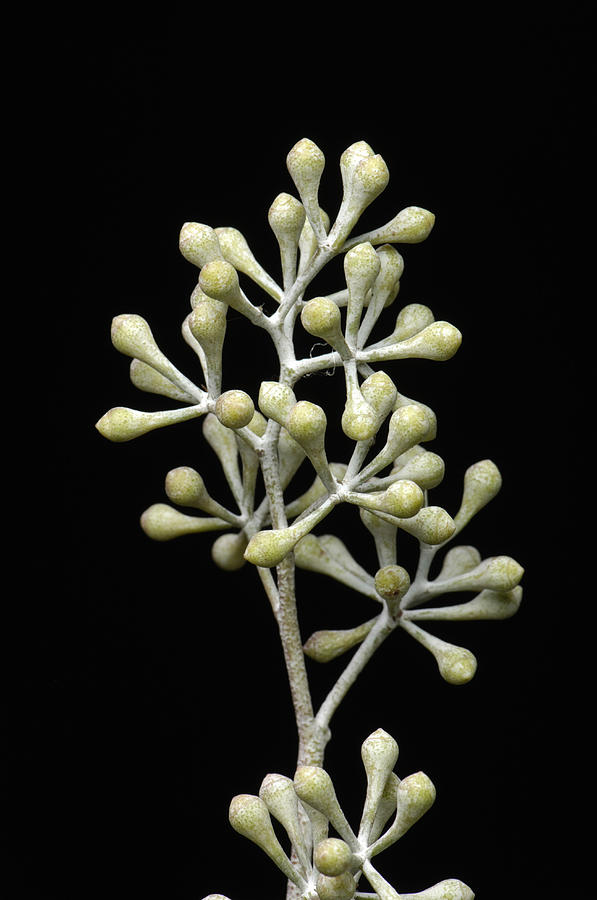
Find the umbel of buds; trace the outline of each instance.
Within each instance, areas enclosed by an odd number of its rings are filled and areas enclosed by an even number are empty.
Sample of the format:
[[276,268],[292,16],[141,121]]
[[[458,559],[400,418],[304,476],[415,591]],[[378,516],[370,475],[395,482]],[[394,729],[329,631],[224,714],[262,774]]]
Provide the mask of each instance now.
[[[123,443],[177,423],[189,434],[189,457],[163,473],[165,495],[140,514],[141,529],[155,542],[186,541],[210,531],[211,562],[226,574],[252,570],[261,580],[278,627],[293,700],[300,749],[294,777],[268,773],[257,794],[239,794],[231,801],[229,819],[233,828],[259,846],[287,879],[288,900],[351,900],[365,896],[386,900],[471,900],[473,893],[463,882],[450,877],[418,893],[398,894],[373,864],[379,854],[402,837],[433,804],[436,790],[427,775],[418,771],[402,779],[395,773],[399,745],[382,728],[367,737],[361,749],[367,787],[358,828],[349,823],[323,761],[332,716],[383,641],[394,635],[408,635],[427,651],[420,664],[434,664],[448,685],[466,685],[479,667],[473,650],[432,634],[433,621],[507,620],[520,608],[523,567],[507,554],[483,555],[460,535],[499,493],[503,479],[494,460],[466,461],[459,506],[451,511],[433,502],[432,494],[447,473],[437,449],[438,421],[429,405],[402,393],[402,360],[420,359],[439,367],[458,353],[463,337],[457,326],[437,318],[426,304],[405,295],[402,280],[410,246],[428,239],[436,218],[431,211],[412,205],[400,209],[384,223],[366,230],[357,227],[362,215],[387,188],[391,177],[385,159],[362,139],[347,147],[336,162],[343,194],[331,214],[320,207],[320,189],[327,170],[324,153],[310,138],[302,138],[286,154],[289,184],[267,203],[267,227],[277,271],[269,273],[237,227],[184,221],[177,238],[193,279],[187,309],[180,312],[182,336],[196,369],[190,378],[162,352],[145,317],[137,313],[118,314],[111,323],[112,346],[128,359],[131,384],[148,398],[148,410],[115,405],[95,425],[110,442]],[[325,621],[327,604],[315,605],[322,622],[305,641],[300,633],[296,591],[313,575],[320,576],[323,594],[339,586],[367,599],[362,618],[348,616],[344,628]],[[260,361],[250,339],[232,343],[242,326],[256,326],[271,342],[274,360],[266,360],[255,393],[239,382],[238,372],[255,370]],[[312,707],[310,663],[338,665],[339,673],[317,711]],[[359,562],[361,537],[342,539],[332,532],[341,505],[373,547],[375,564]],[[340,374],[339,399],[324,409],[316,373]],[[330,292],[315,281],[324,267],[336,259],[338,284]],[[211,478],[210,463],[217,461],[226,482],[222,497]],[[301,359],[294,346],[297,334],[310,342],[311,350]],[[294,489],[294,475],[307,467],[307,488]],[[331,457],[334,433],[345,449]],[[419,554],[411,569],[407,543]],[[280,827],[286,832],[290,849],[279,841]],[[232,378],[226,366],[231,358],[237,364]],[[206,900],[227,900],[222,894],[210,894]],[[367,880],[372,893],[362,892],[361,882]],[[254,895],[268,893],[256,884]]]

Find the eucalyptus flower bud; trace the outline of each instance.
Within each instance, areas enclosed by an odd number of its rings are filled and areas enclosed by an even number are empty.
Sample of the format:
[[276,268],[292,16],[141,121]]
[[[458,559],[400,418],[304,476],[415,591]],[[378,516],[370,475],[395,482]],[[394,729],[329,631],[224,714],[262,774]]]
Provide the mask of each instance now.
[[187,319],[190,331],[202,348],[208,360],[210,366],[214,368],[221,368],[222,349],[227,327],[227,305],[204,294],[203,300],[195,304]]
[[455,576],[460,575],[473,569],[481,563],[481,555],[476,547],[463,545],[451,548],[446,554],[443,561],[441,569],[435,580],[437,582],[453,578]]
[[342,358],[349,358],[351,354],[348,348],[342,331],[340,310],[336,303],[328,297],[316,297],[306,302],[301,312],[301,322],[306,331],[310,334],[323,339],[341,354]]
[[320,240],[324,238],[325,233],[318,203],[318,194],[321,177],[325,166],[325,158],[323,153],[315,143],[307,138],[303,138],[294,145],[287,155],[286,164],[292,179],[298,191],[314,232]]
[[485,459],[472,465],[466,470],[464,478],[464,489],[460,507],[454,519],[457,533],[491,500],[496,496],[502,485],[501,475],[496,465],[491,460]]
[[203,900],[230,900],[225,895],[217,894],[210,894],[203,898]]
[[221,423],[215,414],[209,413],[205,418],[202,431],[207,442],[217,456],[226,479],[236,500],[242,496],[242,480],[239,467],[237,439],[233,430],[229,429]]
[[430,308],[425,305],[417,303],[411,303],[402,308],[399,312],[396,321],[393,333],[389,339],[393,342],[400,342],[412,337],[420,332],[434,322],[434,316]]
[[361,754],[367,777],[367,791],[359,833],[359,839],[367,841],[378,806],[388,779],[397,761],[399,753],[398,745],[394,738],[380,727],[366,738],[361,747]]
[[271,815],[283,825],[298,856],[305,868],[309,867],[303,831],[300,823],[298,801],[292,779],[275,773],[266,775],[260,787],[259,795],[267,807]]
[[378,570],[375,576],[375,587],[380,596],[390,605],[393,611],[397,610],[401,599],[409,589],[411,582],[408,572],[401,566],[394,564],[385,566]]
[[311,461],[317,473],[330,492],[334,491],[336,487],[333,475],[330,469],[325,450],[325,435],[327,424],[327,418],[323,409],[319,405],[306,401],[299,401],[291,409],[284,424],[287,431],[303,449]]
[[219,227],[215,229],[224,259],[233,265],[236,270],[245,274],[277,301],[281,299],[283,292],[274,280],[258,262],[254,256],[243,234],[237,229],[230,227]]
[[445,471],[445,464],[440,456],[417,445],[404,453],[395,460],[391,474],[401,479],[408,479],[414,481],[424,490],[429,490],[440,484],[443,479]]
[[187,222],[182,227],[179,238],[179,248],[182,254],[188,261],[201,268],[207,263],[213,260],[222,258],[221,250],[217,236],[213,228],[203,224],[192,222]]
[[252,420],[255,412],[255,408],[252,399],[245,391],[234,389],[221,394],[216,403],[215,408],[215,414],[220,422],[225,426],[232,429],[238,429],[247,426]]
[[371,147],[365,141],[358,141],[349,146],[341,155],[340,165],[343,187],[343,196],[337,218],[330,232],[328,240],[331,247],[340,248],[362,213],[367,207],[385,188],[389,180],[389,173],[386,165],[381,156],[375,154]]
[[454,879],[450,878],[420,892],[403,894],[401,896],[402,900],[474,900],[474,894],[470,887],[458,879]]
[[381,346],[369,348],[362,352],[362,361],[370,363],[393,359],[422,358],[437,361],[444,361],[450,359],[457,351],[462,341],[462,334],[456,327],[445,321],[435,321],[412,336],[406,339]]
[[320,900],[350,900],[354,897],[357,885],[354,877],[350,872],[346,871],[337,876],[327,876],[323,874],[318,875],[316,882],[316,890]]
[[290,287],[296,275],[296,263],[299,240],[305,222],[306,214],[304,206],[296,198],[286,193],[281,193],[275,198],[268,212],[268,221],[277,239],[280,250],[284,285],[286,289]]
[[468,683],[475,675],[477,667],[477,662],[473,653],[467,649],[442,640],[424,630],[408,619],[405,614],[400,620],[401,626],[423,646],[431,652],[435,659],[442,678],[450,684],[457,685]]
[[299,766],[296,771],[294,781],[295,790],[300,800],[305,802],[326,816],[341,837],[348,843],[351,848],[356,848],[358,843],[338,802],[333,784],[329,775],[323,768],[316,766]]
[[181,389],[175,384],[165,377],[150,365],[135,358],[130,363],[130,379],[134,386],[145,392],[165,396],[183,403],[192,404],[196,403],[196,397],[190,393]]
[[432,782],[424,772],[417,772],[401,780],[397,789],[397,805],[395,819],[388,831],[377,840],[370,849],[371,856],[375,856],[400,839],[432,806],[436,797],[436,791]]
[[288,385],[272,381],[263,381],[260,386],[258,401],[259,408],[265,417],[272,419],[280,424],[284,424],[292,408],[297,402],[295,394]]
[[375,245],[382,243],[405,243],[409,244],[422,242],[428,237],[435,223],[435,215],[429,211],[412,205],[402,210],[384,225],[357,237],[347,243],[351,244],[355,241],[366,239]]
[[95,426],[102,435],[113,442],[126,442],[156,429],[191,419],[205,414],[207,408],[201,404],[180,409],[151,412],[145,412],[125,407],[115,407],[111,409],[100,418]]
[[[501,591],[508,591],[517,586],[524,573],[523,567],[511,557],[502,555],[484,559],[474,568],[447,579],[438,580],[436,593],[467,590],[487,589]],[[430,586],[436,585],[435,580]]]
[[219,536],[214,542],[211,549],[211,555],[214,562],[219,568],[225,571],[237,571],[245,565],[246,561],[244,555],[248,541],[246,536],[243,531],[236,533],[229,533]]
[[343,839],[331,837],[319,842],[314,849],[313,858],[314,863],[319,872],[323,875],[333,877],[341,875],[348,870],[351,865],[353,858],[353,854],[349,845]]
[[395,384],[389,376],[384,372],[380,370],[373,373],[364,380],[360,387],[361,392],[366,401],[373,409],[376,415],[378,423],[383,422],[393,409],[397,398],[397,392]]
[[165,488],[168,498],[174,503],[195,508],[226,520],[236,525],[238,518],[235,514],[231,513],[211,497],[205,486],[203,479],[197,471],[190,467],[182,466],[169,471],[165,480]]
[[369,837],[369,842],[372,843],[379,837],[391,816],[395,813],[397,805],[397,788],[400,783],[400,779],[395,772],[391,772],[388,777],[379,801],[373,823],[370,830]]
[[348,501],[371,510],[377,510],[401,518],[409,518],[416,515],[422,508],[424,501],[424,494],[420,487],[413,481],[401,479],[390,485],[385,491],[367,493],[351,492],[345,496]]
[[329,513],[333,504],[324,501],[321,505],[288,527],[279,529],[265,530],[258,532],[251,537],[245,552],[245,559],[257,566],[268,568],[278,565],[304,536]]
[[348,297],[346,327],[346,340],[350,347],[356,347],[357,336],[367,293],[372,287],[380,271],[381,265],[379,257],[370,243],[365,242],[357,245],[348,252],[344,259],[344,271],[348,292]]
[[522,598],[522,589],[519,585],[508,591],[498,591],[485,589],[468,602],[437,608],[427,607],[406,612],[405,615],[412,620],[499,620],[510,618],[518,611]]
[[391,305],[398,295],[400,284],[400,280],[404,267],[404,261],[401,255],[390,244],[385,244],[376,251],[380,264],[380,270],[376,278],[369,295],[365,302],[367,310],[359,329],[357,340],[357,346],[361,349],[367,340],[383,309]]
[[261,319],[261,313],[245,296],[241,290],[237,272],[233,265],[223,259],[218,259],[207,263],[200,271],[199,284],[207,296],[224,303],[247,317],[254,322]]
[[189,534],[206,532],[230,527],[229,523],[219,518],[206,518],[186,515],[166,504],[156,503],[145,510],[141,517],[141,526],[146,535],[156,541],[166,541]]
[[373,618],[359,626],[350,629],[336,630],[322,630],[313,633],[303,646],[305,655],[317,662],[324,663],[336,658],[356,646],[363,641],[371,630],[378,618]]
[[414,403],[397,408],[390,418],[388,426],[388,435],[385,445],[371,462],[361,471],[359,479],[362,483],[390,464],[403,453],[422,441],[428,440],[433,431],[435,423],[431,412],[420,405]]
[[455,530],[453,520],[443,508],[436,506],[428,506],[423,508],[413,517],[402,519],[393,519],[399,528],[415,537],[424,544],[435,545],[441,544],[451,538]]
[[341,426],[344,433],[351,441],[367,441],[375,437],[379,427],[379,420],[374,409],[366,400],[358,386],[347,379],[347,398],[341,419]]
[[229,810],[229,821],[233,828],[239,833],[255,843],[269,856],[288,878],[296,884],[302,885],[302,880],[286,855],[275,834],[267,806],[260,797],[248,794],[239,794],[232,799]]

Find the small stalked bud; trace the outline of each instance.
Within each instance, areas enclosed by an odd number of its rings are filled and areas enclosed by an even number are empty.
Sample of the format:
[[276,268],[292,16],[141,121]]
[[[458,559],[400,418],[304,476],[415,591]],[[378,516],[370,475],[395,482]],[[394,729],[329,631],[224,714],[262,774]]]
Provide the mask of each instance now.
[[203,479],[199,473],[191,467],[183,466],[169,471],[166,476],[165,485],[166,494],[172,502],[182,506],[188,506],[202,509],[202,504],[208,495]]
[[381,265],[379,257],[370,243],[366,242],[354,246],[346,255],[344,261],[344,271],[348,292],[347,316],[346,321],[346,340],[350,347],[356,347],[358,333],[363,309],[365,305],[366,297],[373,285],[380,271]]
[[313,633],[303,647],[305,655],[317,662],[324,663],[336,658],[354,647],[363,641],[371,630],[377,619],[373,618],[359,626],[350,629],[336,630],[323,630]]
[[95,426],[102,435],[113,442],[126,442],[156,429],[197,417],[206,413],[206,408],[201,405],[196,405],[181,409],[152,412],[145,412],[125,407],[115,407],[111,409],[97,422]]
[[366,401],[373,408],[379,423],[383,422],[393,409],[397,398],[397,390],[395,385],[391,378],[384,372],[379,370],[367,377],[362,383],[360,387],[361,392]]
[[237,832],[257,844],[275,863],[294,884],[302,884],[302,880],[286,855],[275,834],[267,806],[260,797],[248,794],[242,794],[234,797],[231,802],[229,810],[229,822]]
[[238,429],[247,426],[252,420],[255,412],[255,408],[252,399],[245,391],[234,389],[224,392],[218,399],[215,406],[215,414],[220,422],[225,426],[232,429]]
[[203,898],[203,900],[230,900],[225,895],[217,894],[210,894]]
[[289,244],[296,248],[305,220],[305,210],[302,204],[292,195],[282,192],[275,199],[268,210],[268,221],[281,246]]
[[282,775],[273,773],[265,776],[260,788],[259,795],[267,807],[271,815],[283,825],[302,864],[308,869],[309,865],[303,831],[300,823],[298,801],[292,779]]
[[454,519],[456,526],[457,533],[489,502],[496,496],[502,485],[501,475],[496,465],[491,460],[485,459],[472,465],[465,471],[463,495],[460,507]]
[[230,227],[217,227],[215,231],[219,241],[223,257],[239,271],[245,274],[261,287],[276,300],[280,300],[283,293],[281,289],[258,262],[254,256],[243,234],[237,229]]
[[368,403],[359,387],[355,384],[347,382],[347,398],[341,419],[342,430],[349,439],[355,441],[367,441],[375,437],[380,425],[379,419],[373,407]]
[[487,589],[501,591],[508,591],[517,586],[524,573],[523,567],[515,560],[508,556],[501,555],[484,559],[474,568],[448,579],[438,580],[438,591],[444,592],[466,590]]
[[292,408],[297,402],[295,394],[288,385],[272,381],[265,381],[261,383],[258,398],[258,404],[261,411],[265,417],[272,419],[280,424],[284,424]]
[[370,362],[377,362],[392,359],[420,358],[438,361],[445,361],[451,358],[457,351],[462,341],[462,334],[456,327],[446,321],[436,321],[407,339],[377,346],[363,351],[363,361]]
[[382,243],[405,243],[409,244],[422,242],[428,237],[435,223],[435,215],[429,211],[412,205],[402,210],[387,223],[355,239],[366,239],[375,245]]
[[301,322],[306,331],[311,335],[322,338],[335,349],[336,349],[344,359],[350,356],[342,331],[340,310],[337,304],[328,297],[316,297],[306,303],[301,312]]
[[182,254],[188,261],[201,268],[207,263],[223,257],[217,236],[213,228],[203,224],[191,222],[187,222],[182,227],[179,238],[179,247]]
[[168,397],[175,400],[189,404],[196,403],[196,398],[191,394],[181,389],[151,366],[136,358],[131,360],[130,369],[130,378],[133,385],[142,391]]
[[385,188],[389,180],[389,173],[386,165],[381,156],[375,154],[371,147],[364,140],[352,144],[341,154],[340,167],[343,185],[343,197],[338,215],[329,235],[330,246],[340,247],[365,209]]
[[427,775],[422,772],[417,772],[400,781],[397,790],[397,797],[396,816],[388,831],[373,844],[369,851],[371,856],[375,856],[397,841],[428,811],[435,801],[436,795],[435,787]]
[[375,587],[378,593],[388,604],[393,612],[397,610],[401,600],[409,589],[411,582],[408,572],[401,566],[394,564],[383,567],[376,572],[375,579]]
[[400,478],[409,479],[415,482],[424,490],[429,490],[440,484],[443,479],[445,471],[445,463],[439,455],[417,446],[402,454],[395,462],[391,474]]
[[467,683],[474,677],[477,667],[477,661],[472,652],[465,648],[454,645],[442,640],[422,629],[404,616],[400,621],[401,626],[422,645],[431,652],[435,659],[442,677],[446,681],[451,684],[458,685]]
[[199,285],[207,296],[226,304],[240,312],[244,312],[247,301],[242,297],[237,272],[233,265],[222,258],[206,263],[201,270],[199,277]]
[[333,504],[324,502],[313,511],[286,528],[260,531],[251,537],[245,552],[245,559],[257,566],[268,568],[278,565],[295,546],[299,540],[309,533],[330,511]]
[[392,736],[380,728],[366,738],[361,747],[361,754],[367,777],[367,791],[358,838],[365,841],[368,839],[378,806],[388,779],[397,761],[399,753],[398,744]]
[[423,490],[413,480],[401,479],[391,484],[384,492],[366,493],[359,493],[355,495],[357,499],[353,500],[349,494],[346,499],[372,510],[378,510],[400,518],[409,518],[415,516],[421,509],[425,500]]
[[341,875],[349,869],[353,858],[352,850],[344,840],[332,837],[324,840],[318,843],[314,850],[313,859],[315,866],[322,875],[334,877]]
[[304,801],[319,812],[325,815],[341,837],[353,848],[359,846],[355,837],[338,802],[333,784],[329,775],[323,768],[316,766],[299,766],[296,771],[294,781],[295,790],[300,800]]
[[319,454],[323,451],[325,435],[327,424],[327,418],[322,407],[309,401],[299,401],[291,409],[285,422],[285,426],[290,435],[298,442],[309,455],[315,453]]
[[211,361],[220,359],[227,326],[227,305],[205,295],[194,307],[187,320],[191,332]]
[[393,519],[399,528],[415,537],[424,544],[437,545],[443,543],[453,536],[455,529],[453,520],[443,508],[436,506],[428,506],[422,508],[415,516],[405,519]]
[[420,892],[403,894],[401,896],[402,900],[474,900],[475,895],[469,886],[457,879],[447,879],[427,889]]
[[407,305],[400,310],[397,317],[393,333],[390,339],[394,342],[402,341],[414,336],[430,325],[434,322],[434,316],[430,308],[425,305],[417,303],[413,303]]
[[149,507],[141,516],[141,526],[146,535],[156,541],[166,541],[189,534],[206,532],[230,527],[229,523],[219,518],[206,518],[186,515],[166,504],[158,503]]
[[318,196],[320,180],[325,166],[325,158],[323,153],[315,143],[307,138],[303,138],[294,145],[287,155],[286,164],[291,177],[298,191],[313,229],[318,238],[323,238],[325,234],[318,203]]
[[349,872],[345,871],[341,875],[335,876],[328,876],[321,874],[317,877],[316,884],[316,890],[320,900],[350,900],[354,897],[357,885],[354,876]]
[[393,412],[388,424],[388,436],[384,446],[377,455],[362,471],[360,475],[361,482],[373,476],[390,464],[403,453],[422,441],[428,440],[434,431],[435,421],[430,411],[418,404],[413,403],[400,407]]
[[225,571],[237,571],[245,565],[246,561],[244,557],[244,552],[248,543],[246,535],[242,531],[235,534],[229,533],[219,536],[214,542],[211,549],[211,555],[214,562],[219,568]]
[[481,555],[475,547],[468,545],[462,545],[451,548],[446,554],[440,571],[435,581],[443,581],[472,570],[481,563]]
[[389,182],[389,172],[386,164],[381,155],[377,154],[362,160],[356,167],[354,171],[351,195],[352,204],[357,218],[371,202],[381,194]]
[[504,592],[485,589],[468,602],[437,608],[427,607],[407,612],[407,616],[412,620],[499,620],[510,618],[517,612],[520,606],[522,598],[522,589],[519,585],[508,591]]

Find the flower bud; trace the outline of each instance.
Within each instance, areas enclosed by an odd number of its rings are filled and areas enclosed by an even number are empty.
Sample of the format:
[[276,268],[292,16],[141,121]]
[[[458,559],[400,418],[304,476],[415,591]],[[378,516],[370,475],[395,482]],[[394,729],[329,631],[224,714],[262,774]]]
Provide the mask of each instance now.
[[508,591],[517,586],[524,573],[523,567],[511,557],[502,555],[484,559],[474,568],[455,576],[448,580],[441,580],[438,584],[438,592],[485,589],[500,591]]
[[300,196],[315,233],[321,239],[325,234],[318,204],[318,194],[320,181],[325,165],[325,158],[323,153],[317,145],[307,138],[303,138],[294,145],[287,156],[286,162],[288,170]]
[[408,617],[412,620],[499,620],[510,618],[518,611],[522,598],[522,589],[519,585],[512,589],[504,592],[485,589],[468,602],[437,608],[426,607],[408,612]]
[[381,267],[380,259],[370,243],[366,242],[357,245],[348,252],[344,259],[344,271],[348,292],[347,316],[346,321],[346,341],[350,347],[356,347],[358,333],[366,297],[373,285]]
[[361,392],[365,400],[373,409],[379,422],[383,422],[393,409],[397,396],[397,391],[394,383],[390,377],[384,372],[380,370],[367,377],[362,383],[360,387]]
[[298,799],[295,792],[292,779],[276,773],[266,775],[260,787],[259,795],[267,807],[271,815],[283,825],[303,865],[308,869],[309,865],[304,837],[299,817]]
[[395,813],[397,804],[397,788],[400,783],[400,779],[395,772],[391,772],[388,777],[379,801],[373,823],[370,831],[369,838],[370,843],[374,842],[382,832],[390,817]]
[[475,656],[468,649],[448,643],[427,632],[410,620],[411,612],[409,611],[400,620],[401,626],[434,656],[442,678],[449,683],[455,685],[464,684],[470,681],[476,673],[477,663]]
[[474,893],[466,884],[457,879],[447,879],[423,891],[415,893],[401,894],[402,900],[474,900]]
[[375,245],[382,243],[405,243],[409,244],[422,242],[428,237],[435,223],[435,215],[429,211],[412,205],[402,210],[388,222],[384,225],[377,228],[360,237],[368,240]]
[[401,566],[394,564],[383,567],[376,572],[375,579],[375,588],[381,597],[397,609],[400,601],[409,589],[411,582],[408,572]]
[[187,222],[182,227],[179,238],[179,247],[182,254],[188,261],[201,268],[210,261],[222,258],[221,250],[216,233],[211,227],[199,223]]
[[215,410],[215,414],[220,422],[226,427],[233,429],[238,429],[247,426],[253,418],[255,412],[255,408],[252,399],[248,394],[241,390],[234,389],[221,394],[216,403]]
[[207,296],[226,304],[243,313],[247,301],[242,296],[236,269],[228,261],[221,259],[216,259],[204,265],[199,276],[199,285]]
[[223,257],[227,261],[233,265],[236,270],[244,273],[275,299],[279,301],[283,293],[281,289],[259,263],[254,256],[244,236],[239,230],[229,227],[217,227],[215,231],[219,241]]
[[196,398],[187,391],[182,390],[150,365],[134,357],[130,365],[130,378],[133,385],[142,391],[168,397],[183,403],[192,404],[196,403]]
[[347,349],[341,325],[341,316],[339,308],[335,302],[327,297],[316,297],[306,303],[301,312],[301,322],[306,331],[310,334],[323,339],[341,354],[343,358],[350,354]]
[[357,503],[371,510],[378,510],[400,518],[409,518],[416,515],[421,509],[425,499],[422,489],[413,481],[401,479],[391,484],[384,492],[368,493],[359,493]]
[[359,141],[350,145],[342,154],[340,158],[340,168],[344,192],[348,191],[356,168],[359,163],[365,159],[374,156],[374,150],[364,141]]
[[415,537],[424,544],[437,545],[443,543],[453,536],[455,529],[453,520],[443,508],[436,506],[428,506],[422,508],[414,517],[394,520],[399,528]]
[[297,402],[293,391],[288,385],[272,381],[263,381],[260,386],[258,401],[259,407],[264,416],[272,419],[280,424],[284,424],[292,408]]
[[167,504],[157,503],[145,510],[141,517],[141,526],[146,535],[156,541],[167,541],[185,535],[195,533],[201,533],[230,527],[229,523],[219,518],[206,518],[187,515],[175,510]]
[[386,344],[363,351],[363,362],[378,362],[391,359],[422,358],[437,361],[444,361],[450,359],[456,352],[460,346],[462,339],[462,335],[456,327],[445,321],[435,321],[411,337],[401,341]]
[[353,848],[357,845],[356,838],[345,817],[338,802],[333,784],[329,775],[323,768],[316,766],[299,766],[296,771],[294,781],[295,791],[300,800],[304,801],[312,807],[325,815],[341,837]]
[[337,218],[332,228],[328,239],[331,246],[337,248],[341,246],[364,210],[385,188],[389,180],[389,173],[386,165],[381,156],[375,154],[369,145],[362,140],[353,144],[342,153],[340,164],[343,186],[343,197]]
[[170,470],[167,474],[165,482],[166,494],[172,502],[182,506],[188,506],[202,509],[200,505],[208,495],[203,479],[197,471],[190,467],[183,466]]
[[350,872],[346,871],[337,876],[328,876],[321,874],[317,877],[316,884],[316,890],[320,900],[350,900],[354,897],[357,886],[353,875]]
[[221,362],[221,354],[227,326],[227,305],[205,295],[203,299],[194,305],[192,310],[187,319],[190,330],[193,336],[199,343],[207,355],[213,367]]
[[443,581],[465,573],[477,567],[481,562],[481,555],[475,547],[471,546],[457,546],[450,549],[446,554],[440,571],[435,581]]
[[429,777],[422,772],[417,772],[400,781],[397,790],[397,802],[396,815],[393,823],[386,833],[376,841],[370,851],[373,857],[398,840],[428,811],[435,801],[436,793],[435,788]]
[[379,803],[389,777],[397,761],[399,753],[398,745],[394,738],[381,728],[368,736],[361,746],[361,754],[367,777],[367,791],[358,838],[367,840],[372,826]]
[[343,840],[339,838],[327,838],[317,844],[314,850],[313,860],[316,867],[322,875],[334,877],[342,874],[348,870],[351,864],[353,857],[352,851],[348,844]]
[[267,806],[260,797],[248,794],[242,794],[234,797],[231,802],[229,810],[229,821],[233,828],[242,835],[255,843],[270,857],[289,879],[296,884],[300,884],[302,880],[286,855],[275,834]]
[[285,426],[290,435],[301,445],[308,455],[315,453],[322,453],[324,448],[324,441],[327,424],[327,418],[321,406],[307,401],[299,401],[291,409],[286,419]]
[[341,420],[341,426],[344,433],[351,441],[367,441],[375,437],[380,426],[380,421],[374,409],[367,401],[358,387],[348,383],[348,394]]
[[251,537],[245,552],[245,559],[250,562],[260,567],[270,568],[279,564],[298,542],[302,538],[331,511],[332,504],[324,501],[321,505],[289,527],[285,528],[260,531]]
[[225,895],[217,894],[210,894],[203,898],[203,900],[230,900]]
[[214,542],[211,549],[211,555],[214,562],[219,568],[225,571],[237,571],[245,565],[246,561],[244,557],[244,553],[248,541],[243,531],[236,533],[229,533],[219,536]]
[[431,411],[418,404],[413,403],[397,408],[390,418],[388,426],[388,436],[384,446],[373,460],[361,471],[359,480],[363,482],[390,464],[403,453],[422,441],[428,440],[434,428],[435,422]]
[[445,463],[439,455],[419,447],[415,446],[396,459],[391,474],[403,479],[408,479],[414,481],[424,490],[429,490],[440,484],[443,479],[445,471]]
[[113,442],[126,442],[156,429],[187,420],[203,415],[207,411],[201,404],[180,409],[151,412],[144,412],[125,407],[115,407],[111,409],[97,422],[95,426],[102,435]]
[[276,197],[268,211],[268,221],[280,245],[292,245],[296,249],[305,220],[305,210],[302,204],[293,196],[283,192]]
[[373,618],[359,626],[350,629],[338,630],[322,630],[313,633],[303,646],[305,655],[317,662],[324,663],[336,658],[354,647],[363,641],[371,630],[377,619]]
[[417,334],[434,322],[434,316],[430,308],[420,303],[413,303],[407,305],[400,310],[397,317],[393,333],[389,339],[393,342],[398,342],[403,341]]
[[496,496],[502,485],[501,475],[496,465],[491,460],[485,459],[472,465],[466,470],[464,478],[464,489],[460,507],[454,519],[457,533],[491,500]]
[[351,201],[351,206],[356,214],[355,222],[367,206],[383,192],[389,181],[389,172],[386,164],[381,155],[377,154],[361,160],[355,168],[352,180]]

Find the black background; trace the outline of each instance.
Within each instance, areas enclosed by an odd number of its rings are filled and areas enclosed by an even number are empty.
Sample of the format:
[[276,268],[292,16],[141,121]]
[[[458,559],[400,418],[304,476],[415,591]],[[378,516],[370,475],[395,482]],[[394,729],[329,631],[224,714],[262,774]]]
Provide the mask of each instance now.
[[[582,814],[588,790],[583,762],[593,692],[590,666],[581,636],[587,620],[591,536],[581,517],[593,468],[584,451],[588,421],[582,398],[590,349],[588,281],[580,274],[586,259],[588,5],[572,4],[560,15],[522,16],[504,7],[405,17],[399,9],[339,12],[324,30],[318,9],[247,13],[170,7],[155,15],[39,19],[26,66],[34,75],[27,106],[34,191],[29,205],[27,292],[37,307],[34,330],[44,345],[36,380],[43,399],[43,430],[29,447],[31,479],[18,603],[24,615],[23,644],[9,682],[21,720],[13,730],[18,798],[10,830],[20,896],[34,900],[113,898],[195,900],[215,891],[237,900],[280,895],[284,879],[260,851],[232,831],[226,818],[229,799],[238,792],[256,793],[266,772],[293,773],[296,748],[286,677],[270,609],[251,570],[221,574],[210,561],[210,535],[154,545],[140,530],[137,518],[150,503],[164,499],[164,474],[178,464],[197,467],[217,498],[227,491],[196,422],[161,430],[127,444],[109,444],[92,426],[111,405],[159,409],[161,400],[137,393],[128,380],[128,361],[110,346],[109,327],[113,315],[132,311],[147,318],[163,351],[192,378],[200,379],[197,362],[179,334],[197,272],[178,252],[178,231],[185,220],[238,227],[275,278],[278,255],[266,212],[276,193],[295,190],[284,165],[288,150],[304,135],[318,143],[327,159],[320,201],[331,215],[340,199],[339,156],[355,140],[365,140],[387,160],[391,184],[361,220],[372,228],[411,203],[434,210],[437,224],[426,243],[401,248],[406,264],[399,301],[425,303],[463,331],[463,345],[451,362],[405,361],[388,369],[401,391],[433,406],[440,426],[434,448],[446,460],[446,480],[431,497],[454,513],[464,470],[473,461],[491,456],[505,476],[503,490],[462,535],[485,555],[511,554],[525,566],[523,606],[508,622],[447,624],[432,631],[475,652],[479,673],[465,688],[444,684],[430,655],[400,631],[382,647],[335,717],[326,762],[349,818],[357,820],[364,790],[359,744],[378,726],[394,734],[400,745],[399,775],[423,769],[439,793],[434,808],[378,865],[402,892],[417,891],[451,875],[469,883],[481,899],[532,897],[585,887]],[[372,615],[367,603],[314,575],[298,574],[302,631],[356,624]],[[277,377],[267,344],[236,316],[230,323],[223,385],[255,392],[261,380]],[[362,564],[373,566],[372,542],[354,515],[341,508],[318,530],[339,532]],[[300,398],[341,403],[342,380],[321,375],[300,384]],[[309,663],[317,703],[342,669],[341,660],[324,668]],[[330,427],[330,457],[347,450],[339,430]],[[406,537],[399,544],[400,560],[412,567],[413,548]],[[322,276],[322,290],[340,288],[338,269]]]

